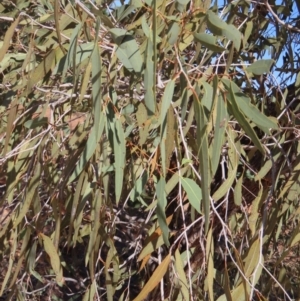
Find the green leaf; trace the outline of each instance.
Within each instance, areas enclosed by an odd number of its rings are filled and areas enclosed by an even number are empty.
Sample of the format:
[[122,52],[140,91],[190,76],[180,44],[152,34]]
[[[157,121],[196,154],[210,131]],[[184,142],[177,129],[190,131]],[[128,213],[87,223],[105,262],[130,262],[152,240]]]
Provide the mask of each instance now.
[[216,104],[216,109],[217,113],[216,118],[214,124],[214,138],[211,145],[212,161],[212,173],[214,176],[216,172],[219,165],[220,157],[222,149],[224,143],[225,131],[227,126],[228,120],[227,106],[223,99],[221,95],[218,95],[218,100]]
[[93,126],[84,149],[78,162],[73,173],[69,179],[68,183],[70,183],[76,179],[80,174],[94,153],[103,132],[105,123],[105,118],[101,106],[101,71],[102,67],[100,55],[99,48],[97,44],[96,44],[91,58],[92,62],[92,92],[94,109],[94,113],[95,117]]
[[3,44],[0,50],[0,62],[2,61],[9,48],[11,44],[11,40],[14,34],[15,34],[15,30],[19,23],[20,16],[19,15],[6,31],[5,34],[4,41],[3,39]]
[[[84,61],[91,57],[92,54],[95,46],[95,43],[93,42],[90,42],[86,43],[80,44],[76,46],[76,50],[75,65],[77,66]],[[53,71],[53,74],[56,74],[64,71],[65,68],[69,67],[69,63],[71,64],[71,60],[70,62],[67,62],[72,59],[70,58],[69,60],[67,56],[64,56],[58,63],[55,67]]]
[[142,16],[142,28],[144,33],[147,38],[151,37],[150,36],[150,29],[147,22],[145,14]]
[[207,240],[206,259],[207,263],[208,261],[207,270],[207,275],[206,280],[208,293],[209,295],[209,299],[210,301],[214,301],[214,293],[213,288],[215,271],[214,268],[214,259],[213,255],[214,253],[214,249],[213,232],[211,227],[210,229],[207,236]]
[[187,193],[188,199],[190,203],[196,211],[202,214],[201,209],[200,211],[201,206],[202,194],[201,188],[194,182],[194,180],[187,178],[182,178],[181,181],[181,183],[186,193]]
[[167,165],[166,160],[169,158],[166,158],[166,149],[167,133],[167,113],[169,109],[171,102],[173,98],[175,84],[175,80],[171,80],[166,86],[162,100],[161,112],[160,116],[161,130],[160,136],[161,140],[160,144],[161,152],[162,167],[164,175],[166,175],[166,171]]
[[234,202],[236,206],[241,206],[242,202],[242,191],[243,177],[244,179],[243,174],[242,174],[237,181],[234,189]]
[[235,180],[238,166],[239,158],[240,146],[238,142],[234,142],[236,141],[236,135],[234,131],[229,127],[227,128],[227,132],[228,138],[227,136],[228,146],[228,159],[227,164],[228,168],[228,172],[226,180],[225,180],[213,195],[214,202],[215,201],[217,201],[221,199],[228,191],[232,185]]
[[162,176],[156,186],[157,192],[157,201],[158,199],[157,206],[157,211],[156,209],[159,225],[162,231],[164,241],[167,247],[170,245],[169,240],[169,230],[165,213],[165,211],[167,203],[166,197],[165,190],[166,183],[164,178]]
[[115,167],[115,185],[116,203],[118,203],[120,199],[123,186],[124,178],[125,161],[126,153],[125,137],[121,121],[117,118],[116,120],[115,118],[115,126],[113,138],[114,147]]
[[[248,301],[249,299],[245,297],[248,295],[249,289],[245,292],[245,288],[243,284],[241,284],[235,288],[231,291],[231,299],[235,301]],[[218,301],[226,301],[228,300],[226,294],[222,294],[217,300]]]
[[207,119],[202,105],[194,95],[195,118],[197,125],[197,138],[198,156],[200,164],[201,186],[202,190],[203,202],[204,213],[205,219],[205,233],[207,233],[209,227],[209,223],[210,217],[209,219],[210,209],[210,196],[211,174],[211,168],[210,163],[211,165],[208,147],[208,138],[206,130],[207,126]]
[[148,133],[151,125],[151,121],[148,118],[147,109],[143,103],[141,102],[138,106],[138,108],[136,114],[137,122],[139,126],[139,145],[142,146],[146,141],[148,137]]
[[234,26],[233,25],[229,25],[225,22],[220,19],[216,14],[211,11],[208,11],[207,16],[208,16],[207,20],[207,24],[210,31],[214,34],[220,36],[225,36],[227,39],[232,40],[235,47],[238,51],[240,49],[241,41],[242,36],[238,29]]
[[257,222],[260,215],[260,210],[259,205],[260,205],[262,201],[263,191],[263,187],[259,182],[259,191],[257,195],[251,205],[251,213],[249,217],[248,216],[249,222],[249,228],[251,232],[252,238],[257,232]]
[[[69,50],[67,53],[62,73],[62,81],[64,81],[65,76],[68,69],[69,68],[73,65],[74,59],[73,61],[74,55],[76,58],[76,52],[78,40],[78,36],[80,29],[81,31],[82,23],[79,23],[75,28],[72,33]],[[83,58],[81,57],[80,59],[82,60]],[[75,67],[74,65],[73,67]]]
[[298,225],[294,230],[291,235],[291,238],[289,240],[287,245],[290,247],[292,247],[299,243],[300,239],[300,226]]
[[[279,129],[277,124],[275,123],[265,115],[259,111],[257,107],[251,104],[250,98],[243,94],[238,86],[233,82],[227,79],[222,79],[223,84],[225,85],[228,90],[231,88],[233,93],[228,96],[229,97],[231,101],[235,102],[237,107],[241,110],[248,119],[253,122],[262,130],[267,134],[271,134],[269,128],[277,130]],[[232,95],[234,96],[234,99],[232,99]]]
[[170,80],[172,81],[169,81],[165,89],[164,94],[162,100],[161,112],[160,116],[160,120],[161,124],[163,124],[165,120],[167,113],[168,110],[173,98],[175,85],[175,81],[174,80]]
[[250,277],[255,269],[259,263],[260,251],[260,239],[256,239],[251,245],[245,261],[244,269],[246,278]]
[[190,300],[189,295],[189,287],[187,279],[185,273],[182,259],[180,253],[178,249],[176,249],[175,254],[175,266],[180,282],[180,290],[183,296],[183,300]]
[[109,30],[112,34],[113,39],[118,46],[116,50],[116,55],[124,65],[129,71],[134,71],[137,73],[142,73],[143,61],[138,45],[133,36],[128,33],[125,29],[118,28],[114,28]]
[[174,45],[177,41],[179,33],[181,29],[177,22],[173,22],[168,32],[168,41],[170,45]]
[[200,42],[201,42],[201,44],[210,50],[214,52],[222,52],[226,50],[226,49],[216,44],[217,42],[216,36],[215,38],[214,36],[204,33],[194,33],[194,38]]
[[154,77],[155,67],[155,63],[153,59],[154,54],[153,47],[153,43],[151,39],[152,38],[148,38],[147,43],[147,48],[145,53],[146,59],[146,66],[144,74],[145,97],[145,104],[147,108],[148,111],[148,115],[152,115],[155,113],[156,109],[156,99],[154,94],[155,90]]
[[263,155],[265,155],[265,151],[260,141],[255,132],[247,120],[244,115],[240,110],[236,101],[234,92],[233,91],[232,84],[230,87],[230,91],[229,96],[230,102],[228,102],[229,109],[231,110],[233,115],[249,137],[250,137],[255,146],[256,146]]
[[19,214],[18,214],[16,219],[13,222],[13,227],[16,228],[21,223],[25,216],[28,212],[31,205],[37,196],[37,190],[39,183],[41,175],[41,165],[42,164],[38,163],[37,164],[34,171],[34,175],[31,179],[29,183],[27,191],[25,200],[21,202],[19,210]]
[[56,276],[56,281],[58,285],[62,286],[64,283],[63,273],[61,264],[59,256],[55,247],[51,239],[47,236],[41,233],[39,233],[39,237],[42,239],[46,253],[47,253],[50,259],[51,265]]
[[269,73],[270,69],[274,62],[274,60],[270,59],[262,59],[264,60],[259,60],[254,62],[251,66],[247,67],[246,70],[247,72],[252,73],[256,75],[261,75],[265,73]]
[[94,280],[89,288],[87,288],[84,295],[82,300],[85,301],[93,301],[95,298],[94,297],[96,293],[96,280]]
[[31,120],[27,120],[24,124],[25,127],[29,129],[33,129],[38,127],[40,126],[47,125],[48,123],[48,118],[46,117],[40,117],[42,118],[38,118]]

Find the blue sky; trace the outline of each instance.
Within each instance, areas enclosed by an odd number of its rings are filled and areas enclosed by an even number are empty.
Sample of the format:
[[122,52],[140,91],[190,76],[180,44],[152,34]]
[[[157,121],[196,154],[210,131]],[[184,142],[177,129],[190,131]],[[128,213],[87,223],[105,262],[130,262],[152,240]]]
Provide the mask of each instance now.
[[[297,16],[299,17],[300,12],[299,12],[295,1],[293,1],[293,7],[292,18],[296,18]],[[279,76],[279,72],[275,71],[274,70],[273,75],[279,83],[286,79],[289,76],[287,75],[286,75],[280,78]],[[278,67],[282,67],[283,63],[283,59],[284,51],[283,53],[278,61],[276,65]],[[228,1],[224,0],[217,0],[217,2],[220,7],[225,5],[224,4]],[[287,84],[291,84],[289,83],[295,82],[295,76],[289,79],[286,83]],[[263,58],[267,59],[271,57],[271,54],[266,51],[266,52]],[[119,0],[115,0],[113,5],[117,6],[116,7],[121,5]],[[276,3],[278,5],[282,5],[282,4],[284,0],[280,1],[277,0]],[[270,26],[270,29],[268,33],[270,36],[272,35],[271,28],[273,26]],[[129,0],[125,0],[125,3],[129,3],[131,1]],[[212,4],[214,1],[212,0]],[[293,51],[294,52],[295,52],[294,48]]]

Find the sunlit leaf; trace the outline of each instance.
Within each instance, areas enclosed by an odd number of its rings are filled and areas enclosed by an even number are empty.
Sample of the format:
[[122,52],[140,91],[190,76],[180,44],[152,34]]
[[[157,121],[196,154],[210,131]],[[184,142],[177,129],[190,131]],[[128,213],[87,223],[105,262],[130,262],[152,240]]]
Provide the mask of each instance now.
[[116,54],[120,60],[129,71],[134,71],[138,73],[142,72],[142,66],[143,62],[141,54],[138,46],[133,36],[130,35],[126,30],[118,28],[114,28],[109,30],[112,34],[114,40],[117,45],[116,52]]
[[[173,140],[171,136],[167,137],[167,133],[168,123],[170,126],[170,121],[167,120],[167,113],[169,109],[173,96],[174,91],[175,83],[172,79],[166,87],[165,90],[162,101],[160,118],[161,128],[161,139],[160,146],[161,152],[162,166],[164,174],[166,174],[167,164],[167,159],[169,158],[166,158],[167,152],[166,148],[169,146],[165,145],[169,142],[169,143],[174,144]],[[171,114],[169,114],[169,118],[173,118]],[[169,135],[171,130],[169,126]],[[173,148],[171,144],[171,148],[173,151]],[[170,154],[170,151],[167,153]],[[174,125],[173,128],[174,130]]]
[[203,33],[195,33],[194,36],[197,41],[201,42],[202,45],[206,47],[210,50],[216,52],[222,52],[226,50],[226,49],[218,45],[217,44],[217,38],[209,34]]
[[265,151],[262,145],[255,132],[247,120],[244,115],[240,110],[233,91],[232,87],[231,85],[230,94],[229,92],[230,98],[232,102],[231,104],[228,103],[230,109],[231,109],[234,116],[242,127],[252,140],[255,145],[260,151],[263,154],[265,154]]
[[40,232],[39,237],[42,239],[45,250],[48,255],[50,259],[51,265],[54,271],[56,276],[56,280],[59,285],[63,285],[64,283],[63,273],[61,264],[59,256],[55,247],[51,239],[47,236],[41,233]]
[[165,213],[165,211],[167,203],[165,191],[165,187],[166,185],[165,180],[162,176],[157,185],[157,197],[158,201],[157,206],[157,215],[159,224],[161,229],[162,229],[163,239],[166,245],[168,246],[170,245],[169,240],[169,230]]
[[246,68],[247,72],[252,73],[256,75],[261,75],[270,71],[270,69],[274,62],[274,60],[265,59],[263,60],[259,60],[255,61],[252,65]]
[[205,220],[205,232],[207,232],[209,228],[209,222],[210,200],[210,186],[211,172],[210,159],[208,145],[208,139],[206,129],[207,125],[206,118],[202,104],[194,97],[194,102],[195,114],[197,125],[197,145],[198,149],[197,154],[201,163],[200,165],[201,183],[203,205]]
[[155,270],[152,275],[139,294],[133,301],[140,301],[144,300],[147,296],[159,283],[167,271],[171,258],[171,254],[168,254],[165,258]]
[[189,289],[188,283],[184,270],[183,262],[179,251],[180,250],[176,249],[175,254],[175,264],[176,270],[178,274],[180,282],[180,291],[181,291],[183,296],[183,300],[189,300]]
[[6,54],[11,42],[11,40],[14,34],[16,28],[18,25],[20,16],[19,18],[19,15],[7,30],[4,38],[2,46],[0,50],[0,62],[2,61],[5,55]]
[[201,209],[202,192],[200,187],[192,179],[186,178],[182,178],[181,181],[181,183],[183,187],[186,192],[190,203],[195,209],[197,211],[201,214],[202,213],[200,207]]
[[227,79],[222,79],[222,81],[229,90],[229,86],[230,87],[232,88],[233,94],[229,94],[228,97],[232,97],[233,100],[236,104],[239,109],[243,112],[245,116],[249,118],[249,120],[253,122],[265,132],[270,135],[270,128],[273,129],[278,129],[278,125],[265,115],[260,112],[257,107],[251,104],[250,100],[246,95],[242,93],[240,89],[234,82],[230,81]]
[[208,11],[207,16],[208,16],[207,21],[208,19],[208,27],[214,35],[224,36],[228,39],[233,41],[234,45],[237,50],[239,50],[241,42],[241,34],[237,28],[231,24],[229,25],[225,22],[220,19],[216,14],[211,11]]

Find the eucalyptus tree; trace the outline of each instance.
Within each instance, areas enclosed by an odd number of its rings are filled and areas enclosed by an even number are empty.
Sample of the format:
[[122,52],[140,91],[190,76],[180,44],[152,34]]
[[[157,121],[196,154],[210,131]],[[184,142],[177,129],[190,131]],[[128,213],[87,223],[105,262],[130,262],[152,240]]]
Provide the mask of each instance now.
[[0,3],[1,118],[0,122],[1,156],[0,160],[1,202],[1,292],[9,300],[32,300],[33,296],[40,299],[75,300],[271,300],[299,298],[299,228],[297,224],[299,217],[299,91],[300,85],[298,49],[300,1],[236,1],[212,2],[208,0],[132,0],[128,2],[55,0],[45,1],[13,0]]

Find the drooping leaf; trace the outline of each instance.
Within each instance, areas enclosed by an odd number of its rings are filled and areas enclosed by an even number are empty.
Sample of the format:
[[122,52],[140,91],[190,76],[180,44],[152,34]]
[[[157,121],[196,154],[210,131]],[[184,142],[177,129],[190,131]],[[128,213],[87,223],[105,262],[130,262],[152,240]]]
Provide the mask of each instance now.
[[[170,125],[170,120],[169,123],[168,123],[167,118],[167,113],[169,109],[173,96],[174,91],[175,83],[172,79],[166,87],[165,90],[162,100],[160,119],[161,127],[161,132],[160,136],[161,140],[160,144],[161,154],[162,163],[162,167],[164,174],[165,175],[166,175],[167,163],[167,159],[169,158],[166,158],[167,152],[167,147],[166,143],[168,142],[170,143],[174,143],[172,137],[167,137],[167,126]],[[173,118],[171,114],[169,114],[169,118]]]
[[212,174],[214,175],[216,172],[219,165],[220,157],[224,140],[225,131],[227,126],[228,119],[227,108],[226,104],[223,100],[221,96],[219,94],[218,99],[216,106],[216,112],[217,110],[216,118],[214,122],[214,140],[213,140],[211,145],[212,161]]
[[139,294],[133,301],[140,301],[144,300],[147,296],[159,283],[167,271],[171,258],[171,254],[168,254],[165,258],[155,270],[152,275]]
[[4,57],[7,52],[7,51],[10,46],[11,40],[14,34],[15,30],[19,23],[19,19],[20,17],[19,15],[7,30],[5,34],[4,41],[3,39],[3,44],[0,50],[0,62],[2,61]]
[[203,205],[205,220],[205,232],[207,233],[209,226],[210,197],[210,193],[211,173],[210,159],[208,147],[208,139],[206,129],[207,125],[206,120],[206,116],[204,112],[204,109],[202,105],[198,100],[199,99],[194,98],[194,102],[195,114],[197,125],[197,144],[198,150],[197,152],[200,163],[201,187],[202,193]]
[[154,51],[153,47],[154,49],[153,43],[150,37],[147,40],[147,46],[145,56],[145,61],[146,65],[144,75],[145,97],[145,104],[147,108],[148,112],[149,115],[153,115],[155,113],[156,109],[156,101],[154,93],[155,91],[155,83],[154,79],[155,69],[155,62],[153,61]]
[[180,290],[183,296],[183,300],[189,300],[189,287],[188,283],[184,270],[183,262],[178,249],[176,249],[175,254],[175,263],[176,271],[177,271],[180,282]]
[[41,233],[40,232],[39,237],[42,239],[45,250],[48,255],[50,259],[51,265],[53,269],[56,276],[56,281],[61,287],[64,283],[63,272],[59,256],[55,247],[51,239],[47,236]]
[[170,27],[168,35],[169,37],[168,41],[170,45],[174,45],[177,42],[178,36],[180,32],[180,27],[177,22],[173,22],[171,26]]
[[128,33],[125,29],[118,28],[114,28],[109,30],[112,34],[113,39],[117,45],[116,54],[120,60],[129,71],[133,71],[137,73],[141,73],[142,71],[143,60],[138,46],[133,36]]
[[253,122],[260,128],[265,132],[270,135],[270,130],[268,129],[278,129],[278,125],[265,115],[260,112],[257,107],[251,104],[250,100],[246,95],[242,93],[240,89],[234,82],[230,81],[227,79],[222,79],[222,81],[228,89],[231,87],[233,92],[233,94],[229,94],[228,97],[234,96],[234,101],[239,109],[240,109],[249,120]]
[[87,141],[85,148],[82,153],[78,163],[75,168],[69,180],[69,184],[76,179],[82,171],[88,162],[95,151],[96,148],[101,136],[104,129],[105,122],[104,121],[104,115],[102,111],[101,98],[101,65],[102,67],[99,51],[98,45],[96,44],[91,58],[92,62],[92,90],[94,110],[95,118],[93,126],[90,134]]
[[234,132],[228,127],[227,129],[228,159],[227,165],[228,167],[227,177],[217,190],[213,195],[213,199],[216,201],[220,200],[229,190],[233,183],[235,179],[239,161],[239,154],[241,151],[240,143],[239,142],[235,143],[236,139],[236,136]]
[[248,67],[246,69],[247,72],[252,73],[256,75],[261,75],[270,71],[270,69],[274,62],[274,60],[270,59],[264,59],[262,60],[258,60],[256,61]]
[[201,42],[202,45],[206,47],[210,50],[214,52],[222,52],[226,50],[226,49],[218,45],[217,44],[217,38],[209,34],[203,33],[194,33],[194,36],[197,41]]
[[157,207],[157,215],[159,224],[162,231],[163,239],[166,245],[168,246],[170,245],[169,240],[169,230],[168,226],[165,212],[167,203],[165,191],[165,187],[166,185],[165,180],[162,176],[161,178],[157,184],[157,200],[158,198]]
[[234,116],[245,131],[247,135],[251,138],[255,146],[259,149],[262,154],[265,154],[265,151],[260,141],[255,132],[247,120],[244,115],[240,110],[233,91],[232,86],[231,86],[229,95],[232,102],[227,104],[228,105]]
[[218,17],[216,14],[211,11],[208,11],[207,16],[208,16],[207,21],[208,19],[208,27],[214,35],[224,36],[228,39],[233,41],[234,47],[238,50],[240,49],[241,41],[241,37],[242,37],[240,32],[236,27],[231,24],[229,25]]
[[215,274],[214,269],[214,256],[213,258],[214,250],[214,244],[212,235],[213,233],[212,228],[210,228],[207,237],[207,244],[206,259],[208,263],[207,270],[207,275],[206,279],[207,289],[209,297],[209,300],[213,301],[214,299],[214,289],[213,291],[214,277]]
[[192,179],[186,178],[182,178],[181,181],[181,183],[183,187],[186,192],[190,203],[194,208],[197,211],[201,214],[201,208],[202,192],[200,187]]

